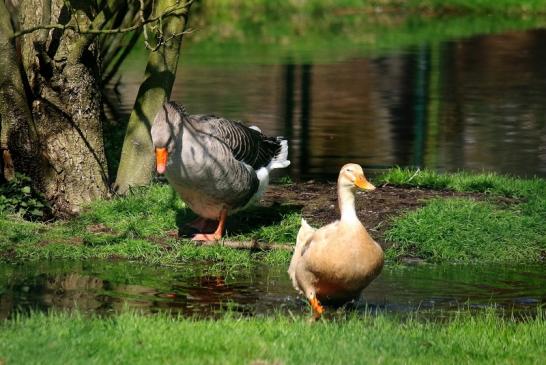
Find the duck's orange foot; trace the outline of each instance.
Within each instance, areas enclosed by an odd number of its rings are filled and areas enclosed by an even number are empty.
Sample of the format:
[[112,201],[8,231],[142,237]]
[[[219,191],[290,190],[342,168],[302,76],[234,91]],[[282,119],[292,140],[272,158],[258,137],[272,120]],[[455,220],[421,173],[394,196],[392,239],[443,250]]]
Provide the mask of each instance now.
[[313,311],[313,318],[315,319],[319,319],[324,312],[324,307],[321,305],[316,297],[314,297],[309,301]]
[[208,241],[208,242],[212,241],[216,241],[221,239],[221,235],[219,235],[215,233],[197,233],[199,234],[195,234],[192,238],[192,241]]

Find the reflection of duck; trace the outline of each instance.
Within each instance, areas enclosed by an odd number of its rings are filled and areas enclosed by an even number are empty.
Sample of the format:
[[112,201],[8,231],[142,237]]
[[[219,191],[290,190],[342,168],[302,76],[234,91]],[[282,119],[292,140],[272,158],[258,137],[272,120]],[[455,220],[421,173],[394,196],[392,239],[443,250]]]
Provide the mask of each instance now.
[[193,211],[202,217],[192,222],[192,226],[201,231],[205,230],[208,225],[207,220],[217,220],[216,228],[213,234],[202,233],[194,235],[193,240],[213,240],[221,238],[227,214],[245,207],[260,197],[267,187],[271,170],[286,167],[291,163],[287,160],[288,150],[287,141],[279,137],[273,138],[264,136],[257,127],[247,127],[240,123],[213,116],[203,115],[189,115],[184,108],[172,102],[167,102],[156,116],[151,131],[152,138],[155,149],[158,173],[165,173],[168,181]]
[[338,196],[341,219],[319,229],[311,228],[303,218],[302,225],[298,233],[296,246],[288,271],[294,286],[298,291],[306,296],[312,306],[314,317],[318,319],[324,310],[318,300],[333,301],[347,301],[357,297],[360,293],[381,271],[383,264],[383,252],[381,248],[369,235],[356,214],[354,203],[356,187],[366,190],[375,190],[374,186],[366,180],[361,166],[354,164],[347,164],[341,168],[338,180]]

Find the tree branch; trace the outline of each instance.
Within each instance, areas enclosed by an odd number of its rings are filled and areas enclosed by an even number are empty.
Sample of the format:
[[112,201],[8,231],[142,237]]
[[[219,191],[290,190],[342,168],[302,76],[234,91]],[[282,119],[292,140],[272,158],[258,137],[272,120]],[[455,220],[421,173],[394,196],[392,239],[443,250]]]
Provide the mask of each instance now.
[[[15,32],[11,37],[12,39],[32,33],[39,30],[48,30],[52,29],[65,30],[70,30],[82,34],[92,34],[96,35],[101,34],[106,34],[127,33],[138,29],[147,24],[155,22],[165,18],[184,15],[188,10],[189,5],[196,0],[192,0],[185,3],[184,6],[174,6],[172,9],[168,9],[158,16],[147,19],[129,27],[124,28],[104,29],[97,29],[93,28],[85,29],[80,29],[79,26],[72,24],[55,24],[39,25]],[[190,33],[193,31],[189,30],[179,34],[185,34]]]
[[[111,67],[107,68],[107,71],[105,75],[102,80],[103,84],[108,84],[111,80],[116,74],[119,68],[130,52],[136,43],[139,37],[139,33],[134,33],[126,45],[121,53],[113,63]],[[109,62],[108,66],[111,64]]]
[[[94,40],[97,34],[91,33],[81,33],[81,27],[78,33],[80,35],[71,48],[68,57],[68,63],[73,64],[77,62],[81,57],[83,53],[89,46]],[[116,8],[121,0],[108,0],[105,6],[96,16],[91,22],[88,29],[93,29],[102,30],[105,25],[108,24],[108,17],[107,13],[112,9]]]

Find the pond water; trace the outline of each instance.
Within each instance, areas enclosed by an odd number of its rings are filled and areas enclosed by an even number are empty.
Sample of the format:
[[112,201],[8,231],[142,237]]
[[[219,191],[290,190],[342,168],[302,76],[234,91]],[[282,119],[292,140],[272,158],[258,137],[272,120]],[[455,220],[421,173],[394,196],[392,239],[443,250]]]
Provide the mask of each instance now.
[[[375,54],[342,48],[332,57],[333,48],[295,60],[289,56],[269,59],[243,57],[248,47],[268,48],[256,43],[241,45],[242,57],[225,56],[220,52],[196,55],[191,40],[185,44],[171,99],[184,104],[191,113],[211,113],[256,124],[268,135],[285,135],[290,141],[291,167],[284,172],[297,179],[334,177],[343,163],[352,161],[377,170],[397,165],[445,170],[493,171],[523,176],[546,175],[546,28],[470,37],[398,48]],[[18,311],[78,308],[84,311],[108,314],[129,307],[149,313],[165,311],[187,315],[214,316],[228,309],[251,315],[263,315],[278,311],[298,313],[307,311],[306,303],[297,296],[283,267],[258,266],[237,271],[212,270],[206,265],[192,265],[170,268],[123,262],[86,262],[82,263],[37,263],[20,266],[0,264],[0,318],[6,318]],[[544,265],[509,266],[489,265],[418,265],[386,268],[365,292],[361,305],[388,312],[405,313],[418,309],[438,313],[467,307],[476,308],[495,306],[521,313],[531,313],[546,302],[546,270]],[[145,56],[123,70],[119,87],[121,102],[120,115],[126,118],[131,110],[141,81],[146,60]]]
[[[200,62],[196,62],[191,41],[184,43],[182,58],[171,99],[185,104],[191,113],[211,113],[255,123],[267,134],[284,135],[290,139],[290,157],[292,164],[287,173],[296,178],[329,178],[337,174],[341,165],[351,160],[376,170],[395,165],[421,167],[450,171],[461,169],[477,171],[494,171],[522,176],[546,176],[546,47],[546,29],[540,29],[472,37],[392,50],[378,57],[345,50],[333,57],[309,56],[309,63],[293,63],[289,57],[268,62],[252,62],[244,57],[223,59],[222,53],[198,54]],[[121,87],[122,111],[126,116],[131,110],[141,80],[145,57],[138,68],[126,69],[123,74]],[[253,46],[245,43],[243,49]]]
[[[307,313],[307,304],[294,292],[284,266],[262,266],[232,271],[228,274],[213,273],[209,265],[188,265],[174,268],[148,266],[142,263],[95,261],[85,262],[47,262],[29,263],[22,265],[0,264],[0,319],[8,318],[17,312],[77,309],[81,311],[103,314],[115,313],[128,308],[136,309],[148,313],[164,311],[176,314],[213,317],[228,309],[248,315],[265,315],[277,312]],[[466,308],[500,307],[508,311],[523,314],[532,314],[538,306],[546,304],[546,268],[542,265],[510,266],[488,265],[416,265],[399,267],[386,267],[380,276],[365,290],[360,308],[367,307],[385,312],[404,313],[419,310],[435,314]]]

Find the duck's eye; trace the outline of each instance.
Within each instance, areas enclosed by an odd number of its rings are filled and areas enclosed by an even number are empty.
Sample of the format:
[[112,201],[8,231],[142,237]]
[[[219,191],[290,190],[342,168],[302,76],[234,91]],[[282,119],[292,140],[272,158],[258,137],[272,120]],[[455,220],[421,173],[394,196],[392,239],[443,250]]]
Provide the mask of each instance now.
[[350,172],[352,172],[352,170],[353,169],[349,168],[345,171]]

